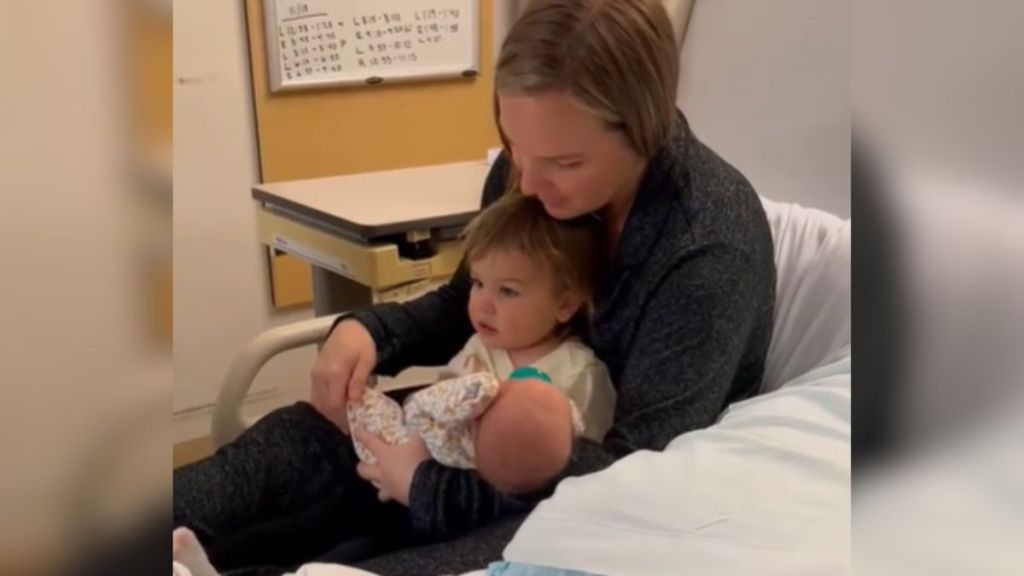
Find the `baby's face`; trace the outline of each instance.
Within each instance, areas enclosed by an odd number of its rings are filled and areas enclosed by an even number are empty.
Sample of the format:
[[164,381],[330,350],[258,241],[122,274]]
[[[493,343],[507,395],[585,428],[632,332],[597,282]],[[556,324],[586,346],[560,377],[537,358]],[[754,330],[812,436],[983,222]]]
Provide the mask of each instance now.
[[559,288],[552,272],[544,264],[530,259],[515,250],[491,251],[470,263],[473,284],[469,302],[469,313],[474,329],[487,347],[508,350],[518,350],[536,345],[551,335],[559,324],[569,321],[579,307],[579,299]]

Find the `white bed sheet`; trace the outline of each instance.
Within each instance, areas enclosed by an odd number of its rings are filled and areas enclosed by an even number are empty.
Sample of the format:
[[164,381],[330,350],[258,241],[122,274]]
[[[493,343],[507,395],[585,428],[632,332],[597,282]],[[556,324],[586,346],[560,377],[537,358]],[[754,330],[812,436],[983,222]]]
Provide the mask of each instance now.
[[680,436],[661,453],[645,451],[629,456],[602,473],[563,481],[552,498],[539,505],[504,552],[507,560],[612,575],[716,574],[768,576],[774,574],[796,575],[847,574],[850,569],[850,355],[847,347],[833,361],[774,392],[733,405],[715,427]]
[[[376,574],[350,567],[336,564],[310,563],[302,566],[296,573],[284,576],[378,576]],[[476,570],[458,576],[486,576],[487,570]]]

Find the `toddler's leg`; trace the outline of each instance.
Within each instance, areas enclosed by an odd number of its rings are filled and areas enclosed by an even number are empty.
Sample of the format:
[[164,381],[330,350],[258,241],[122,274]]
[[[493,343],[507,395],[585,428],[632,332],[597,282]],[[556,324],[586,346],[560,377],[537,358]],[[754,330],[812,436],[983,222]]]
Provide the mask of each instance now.
[[225,573],[237,567],[299,564],[363,532],[379,514],[380,503],[371,485],[355,475],[357,460],[349,437],[307,403],[299,403],[268,414],[240,437],[207,459],[174,471],[174,525],[191,529],[215,566]]

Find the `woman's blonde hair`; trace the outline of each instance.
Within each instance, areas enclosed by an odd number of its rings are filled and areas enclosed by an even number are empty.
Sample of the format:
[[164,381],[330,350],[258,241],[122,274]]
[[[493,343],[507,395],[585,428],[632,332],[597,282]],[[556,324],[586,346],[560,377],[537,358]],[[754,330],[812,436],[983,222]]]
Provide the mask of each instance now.
[[564,220],[557,219],[547,214],[543,205],[537,198],[514,193],[505,195],[485,209],[468,225],[463,234],[466,259],[471,263],[493,252],[507,250],[514,251],[545,266],[556,280],[556,289],[571,291],[582,299],[581,309],[565,328],[567,332],[585,333],[588,327],[598,281],[601,274],[602,251],[604,247],[603,227],[598,219],[590,215]]
[[621,130],[637,153],[649,159],[670,138],[675,122],[679,56],[671,21],[660,0],[532,0],[504,39],[497,66],[494,90],[495,120],[498,116],[498,94],[504,92],[534,93],[550,90],[566,90],[584,107],[615,129]]

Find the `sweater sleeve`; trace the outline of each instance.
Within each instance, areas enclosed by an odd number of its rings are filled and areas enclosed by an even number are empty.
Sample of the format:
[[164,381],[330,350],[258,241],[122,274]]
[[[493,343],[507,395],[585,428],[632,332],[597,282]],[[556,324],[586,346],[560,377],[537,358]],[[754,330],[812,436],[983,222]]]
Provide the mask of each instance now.
[[[582,440],[577,443],[565,475],[580,475],[598,471],[631,452],[642,449],[661,450],[679,434],[713,424],[724,407],[758,312],[756,279],[745,256],[733,248],[712,246],[687,257],[667,273],[645,307],[619,383],[614,423],[602,444]],[[455,535],[474,528],[498,516],[529,509],[543,494],[515,499],[499,493],[470,471],[453,469],[428,461],[419,467],[413,481],[410,511],[415,528],[436,534]]]
[[[461,348],[472,334],[472,327],[468,317],[467,306],[471,285],[466,262],[463,261],[449,282],[438,289],[409,302],[380,304],[341,316],[335,323],[351,318],[359,321],[368,329],[377,347],[377,364],[375,373],[391,375],[411,366],[434,366],[446,364]],[[498,199],[504,193],[509,161],[502,154],[494,163],[484,183],[482,205],[486,207]]]
[[450,467],[441,464],[434,460],[428,460],[421,464],[415,473],[410,491],[410,518],[414,530],[436,537],[455,537],[484,525],[497,518],[516,513],[529,511],[548,491],[532,496],[515,497],[501,493],[484,481],[475,470]]

